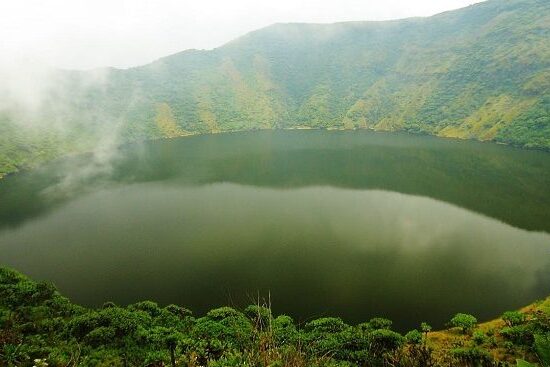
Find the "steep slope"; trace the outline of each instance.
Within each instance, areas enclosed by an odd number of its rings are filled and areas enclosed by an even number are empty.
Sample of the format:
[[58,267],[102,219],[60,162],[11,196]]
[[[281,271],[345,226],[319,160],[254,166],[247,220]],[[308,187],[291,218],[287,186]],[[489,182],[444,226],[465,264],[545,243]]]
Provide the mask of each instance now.
[[[430,17],[381,22],[352,22],[332,24],[277,24],[248,34],[219,48],[208,51],[189,50],[164,58],[145,66],[124,70],[108,69],[100,86],[82,82],[86,73],[63,74],[60,91],[48,105],[60,105],[59,100],[68,101],[70,108],[63,108],[63,118],[84,131],[84,135],[73,132],[92,145],[106,129],[97,125],[117,125],[116,132],[126,140],[142,139],[200,133],[252,129],[309,127],[314,128],[368,128],[378,130],[404,130],[451,137],[498,141],[526,147],[550,149],[550,3],[546,0],[491,0],[465,8]],[[58,120],[59,108],[39,114],[44,120]]]

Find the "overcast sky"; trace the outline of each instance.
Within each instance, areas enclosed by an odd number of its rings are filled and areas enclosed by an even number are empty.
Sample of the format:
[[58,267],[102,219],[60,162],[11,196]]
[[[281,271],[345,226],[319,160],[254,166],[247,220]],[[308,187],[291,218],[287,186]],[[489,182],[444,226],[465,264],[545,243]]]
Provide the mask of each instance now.
[[17,64],[23,61],[48,64],[56,67],[82,69],[106,66],[125,67],[143,64],[164,56],[189,48],[208,49],[216,47],[249,31],[278,22],[331,22],[355,20],[383,20],[417,16],[427,16],[475,3],[480,0],[247,0],[0,0],[0,64]]

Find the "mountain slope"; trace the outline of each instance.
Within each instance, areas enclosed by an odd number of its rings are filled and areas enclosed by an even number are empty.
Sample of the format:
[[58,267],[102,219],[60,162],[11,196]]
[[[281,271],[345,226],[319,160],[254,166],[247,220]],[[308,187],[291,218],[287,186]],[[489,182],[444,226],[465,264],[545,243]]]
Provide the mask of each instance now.
[[[550,3],[546,0],[490,0],[466,8],[429,17],[380,22],[352,22],[332,24],[277,24],[248,34],[219,48],[208,51],[189,50],[164,58],[145,66],[125,70],[107,69],[100,85],[85,83],[86,73],[63,73],[59,78],[59,92],[49,98],[47,105],[64,107],[40,112],[39,119],[70,121],[71,134],[92,146],[106,129],[104,125],[114,126],[124,141],[199,133],[252,129],[308,127],[317,128],[369,128],[377,130],[402,130],[451,137],[498,141],[526,147],[550,149]],[[68,143],[77,151],[76,144]]]

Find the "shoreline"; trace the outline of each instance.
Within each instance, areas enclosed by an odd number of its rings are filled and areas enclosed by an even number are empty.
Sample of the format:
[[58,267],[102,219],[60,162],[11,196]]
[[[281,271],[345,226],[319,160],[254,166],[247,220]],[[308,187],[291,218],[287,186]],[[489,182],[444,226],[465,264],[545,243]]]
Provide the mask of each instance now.
[[[339,132],[366,131],[376,133],[401,133],[408,134],[412,136],[424,136],[451,141],[487,143],[504,146],[523,151],[538,151],[550,153],[550,147],[546,148],[542,147],[528,147],[492,140],[484,140],[473,138],[450,137],[427,133],[428,132],[414,132],[406,130],[391,130],[375,129],[371,127],[357,127],[350,129],[343,127],[329,127],[291,126],[293,127],[275,128],[241,129],[235,130],[222,130],[207,132],[191,132],[187,131],[179,135],[149,138],[148,139],[127,141],[117,145],[118,148],[131,144],[151,142],[162,140],[170,140],[189,137],[236,133],[262,131],[316,131]],[[84,150],[82,151],[68,152],[57,157],[40,161],[33,165],[23,166],[17,170],[8,172],[0,175],[0,180],[4,179],[12,175],[38,168],[49,162],[78,155],[91,154],[95,150]]]

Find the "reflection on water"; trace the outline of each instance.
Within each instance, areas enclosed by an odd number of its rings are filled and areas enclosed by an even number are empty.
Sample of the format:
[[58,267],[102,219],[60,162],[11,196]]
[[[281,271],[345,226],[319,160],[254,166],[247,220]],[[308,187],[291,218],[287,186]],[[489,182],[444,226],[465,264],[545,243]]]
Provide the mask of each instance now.
[[101,159],[108,167],[98,166],[98,160],[86,155],[60,161],[35,171],[9,177],[0,183],[0,228],[19,225],[25,221],[51,210],[84,192],[89,192],[101,187],[143,182],[176,182],[181,185],[198,185],[221,182],[229,182],[254,186],[278,188],[294,188],[314,186],[327,186],[360,189],[378,189],[434,198],[498,219],[519,228],[550,232],[550,153],[520,150],[504,146],[468,141],[452,141],[430,137],[394,133],[305,131],[263,131],[257,132],[199,136],[127,146],[120,150],[114,160]]
[[361,321],[377,315],[394,319],[400,328],[410,328],[425,320],[439,327],[455,312],[471,312],[484,319],[550,294],[550,154],[488,144],[444,140],[431,137],[366,132],[270,131],[184,138],[125,146],[112,158],[98,160],[85,155],[61,160],[37,170],[16,175],[0,181],[0,264],[11,266],[38,279],[50,280],[75,301],[96,306],[109,299],[123,304],[149,298],[162,303],[180,303],[199,312],[224,304],[243,305],[270,293],[276,312],[287,313],[301,319],[323,315],[339,315],[350,321]]
[[233,184],[183,185],[175,182],[165,183],[153,182],[120,186],[83,195],[36,219],[0,233],[1,261],[38,278],[51,280],[76,302],[97,306],[106,300],[125,303],[151,298],[161,303],[180,303],[199,312],[224,304],[245,305],[256,297],[270,294],[276,312],[289,314],[302,319],[323,315],[340,315],[350,321],[361,321],[376,315],[390,317],[401,328],[412,328],[424,319],[440,327],[455,311],[469,312],[487,318],[550,294],[550,235],[518,229],[499,221],[433,199],[378,190],[356,190],[314,186],[296,189],[276,189]]

